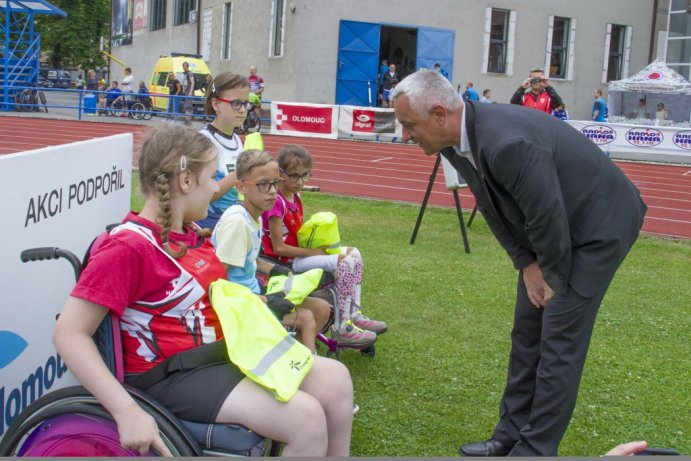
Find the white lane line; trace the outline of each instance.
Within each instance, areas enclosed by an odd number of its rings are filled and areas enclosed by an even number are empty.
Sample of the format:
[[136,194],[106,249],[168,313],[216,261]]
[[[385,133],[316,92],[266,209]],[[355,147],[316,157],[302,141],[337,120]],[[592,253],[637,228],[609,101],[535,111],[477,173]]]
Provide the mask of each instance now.
[[691,174],[691,170],[688,171],[682,174],[682,176],[686,176],[690,174]]
[[381,158],[369,161],[372,163],[375,163],[384,161],[389,160],[395,158],[393,157],[383,157],[385,158]]

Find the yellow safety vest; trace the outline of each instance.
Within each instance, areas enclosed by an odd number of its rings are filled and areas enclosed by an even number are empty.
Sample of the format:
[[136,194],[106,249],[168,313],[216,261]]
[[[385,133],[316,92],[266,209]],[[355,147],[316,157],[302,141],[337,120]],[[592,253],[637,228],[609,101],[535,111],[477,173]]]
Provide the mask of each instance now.
[[245,140],[243,146],[243,150],[247,151],[248,150],[254,150],[252,149],[260,150],[264,150],[264,145],[262,135],[258,132],[253,132],[255,133],[250,133],[245,136]]
[[298,231],[297,234],[299,246],[303,248],[314,248],[327,247],[326,253],[331,254],[341,254],[341,248],[340,237],[338,227],[337,218],[335,214],[331,212],[318,212],[311,216],[309,220],[305,221]]
[[230,359],[247,377],[261,385],[274,394],[275,398],[282,402],[288,402],[297,391],[302,381],[312,367],[314,359],[310,350],[292,337],[258,296],[245,286],[220,279],[210,285],[210,298],[212,306],[220,321]]
[[271,277],[268,281],[266,289],[266,294],[271,294],[282,291],[286,293],[285,298],[298,307],[313,291],[317,289],[323,274],[323,269],[316,268],[297,275],[293,274],[288,276],[284,275],[278,275]]

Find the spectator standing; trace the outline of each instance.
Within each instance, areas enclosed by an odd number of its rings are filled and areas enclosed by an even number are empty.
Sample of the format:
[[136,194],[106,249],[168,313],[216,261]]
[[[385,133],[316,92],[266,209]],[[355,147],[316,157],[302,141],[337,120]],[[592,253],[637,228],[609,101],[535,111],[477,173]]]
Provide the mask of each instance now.
[[122,91],[125,93],[129,93],[133,92],[133,87],[134,77],[132,73],[132,71],[130,67],[126,67],[128,68],[125,68],[125,75],[123,78],[121,83],[122,87]]
[[607,121],[607,107],[606,102],[602,96],[602,89],[596,89],[593,95],[595,99],[593,105],[591,117],[593,121],[599,122],[603,122]]
[[569,120],[570,118],[565,106],[563,103],[555,109],[552,114],[554,116],[562,120]]
[[249,69],[250,74],[248,78],[250,85],[250,92],[256,95],[261,98],[264,90],[264,82],[263,78],[257,75],[257,67],[253,65]]
[[491,90],[489,89],[484,89],[481,97],[479,102],[488,104],[492,103],[491,98]]
[[474,86],[473,82],[468,82],[466,86],[466,89],[463,94],[462,97],[464,101],[479,101],[479,96],[477,92],[474,88]]
[[388,61],[387,59],[383,59],[379,68],[378,79],[378,92],[379,104],[383,106],[383,87],[384,77],[387,72],[388,74],[389,68]]
[[182,86],[180,82],[176,77],[174,72],[169,72],[168,76],[168,80],[166,84],[168,88],[169,92],[168,105],[168,112],[166,116],[166,120],[175,119],[178,111],[178,106],[179,100],[178,96],[183,93]]
[[[193,107],[192,108],[195,88],[195,79],[193,73],[189,69],[189,63],[184,61],[182,65],[183,69],[182,81],[180,82],[182,86],[182,94],[186,97],[182,98],[183,108],[183,112],[187,114],[191,114]],[[185,125],[190,125],[192,115],[187,115],[184,121]]]
[[516,91],[510,100],[511,104],[521,105],[539,110],[548,114],[552,114],[553,110],[562,104],[561,98],[549,84],[549,80],[545,77],[542,69],[534,69],[530,71],[529,76]]
[[448,79],[448,73],[444,70],[442,68],[439,62],[434,64],[434,69],[435,71],[440,73],[443,76]]
[[98,81],[96,78],[95,72],[92,68],[87,71],[86,86],[86,90],[91,91],[96,91],[98,88]]
[[399,81],[399,75],[396,69],[396,64],[390,64],[388,72],[384,73],[382,88],[382,107],[389,107],[389,94],[391,90],[392,86],[392,81],[394,80]]

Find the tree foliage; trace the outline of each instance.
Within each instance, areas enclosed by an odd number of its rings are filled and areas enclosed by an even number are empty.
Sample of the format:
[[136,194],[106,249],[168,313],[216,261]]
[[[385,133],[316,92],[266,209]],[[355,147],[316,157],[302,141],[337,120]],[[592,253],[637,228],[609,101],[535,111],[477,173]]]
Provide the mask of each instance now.
[[35,19],[36,30],[41,34],[41,50],[47,53],[50,66],[56,68],[81,66],[89,68],[105,65],[105,60],[100,51],[100,38],[104,37],[107,43],[109,36],[110,10],[111,1],[107,0],[50,0],[50,3],[66,12],[68,17],[36,14]]

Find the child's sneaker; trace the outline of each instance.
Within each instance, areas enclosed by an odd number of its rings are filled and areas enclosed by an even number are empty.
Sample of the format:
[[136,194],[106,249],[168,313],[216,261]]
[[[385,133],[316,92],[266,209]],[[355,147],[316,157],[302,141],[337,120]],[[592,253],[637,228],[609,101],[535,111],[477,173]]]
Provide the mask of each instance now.
[[387,324],[385,322],[371,319],[366,316],[359,310],[356,314],[351,317],[353,324],[360,328],[360,329],[372,331],[378,335],[386,332],[388,328]]
[[353,416],[354,416],[358,413],[360,408],[359,407],[357,404],[353,403]]
[[339,346],[343,345],[344,346],[367,347],[372,345],[376,341],[377,337],[376,333],[366,330],[361,329],[348,320],[340,329],[336,330],[335,337]]

